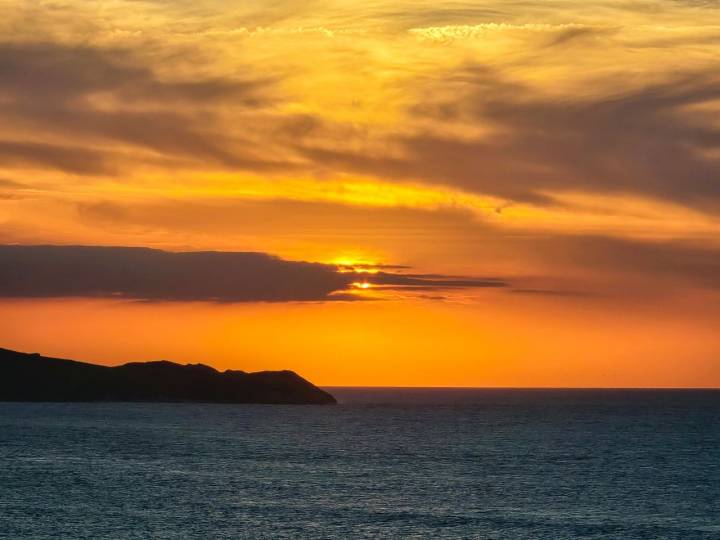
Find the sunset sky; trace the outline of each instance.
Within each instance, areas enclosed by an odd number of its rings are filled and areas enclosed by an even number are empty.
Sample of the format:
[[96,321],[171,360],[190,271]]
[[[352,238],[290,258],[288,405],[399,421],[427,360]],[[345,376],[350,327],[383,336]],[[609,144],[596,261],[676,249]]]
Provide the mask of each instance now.
[[162,358],[243,370],[292,369],[320,385],[459,386],[602,386],[720,387],[720,12],[716,3],[697,0],[625,1],[314,1],[231,2],[218,0],[0,1],[0,347],[109,364]]

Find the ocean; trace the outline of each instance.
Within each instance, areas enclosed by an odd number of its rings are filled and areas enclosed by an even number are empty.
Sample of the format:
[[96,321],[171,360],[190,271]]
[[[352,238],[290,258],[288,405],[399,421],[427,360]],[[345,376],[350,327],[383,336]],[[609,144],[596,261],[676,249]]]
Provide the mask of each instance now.
[[93,404],[0,403],[0,539],[124,539],[351,538],[594,539],[720,539],[720,391],[640,390],[383,389],[330,388],[341,404],[334,406],[301,406],[101,403]]

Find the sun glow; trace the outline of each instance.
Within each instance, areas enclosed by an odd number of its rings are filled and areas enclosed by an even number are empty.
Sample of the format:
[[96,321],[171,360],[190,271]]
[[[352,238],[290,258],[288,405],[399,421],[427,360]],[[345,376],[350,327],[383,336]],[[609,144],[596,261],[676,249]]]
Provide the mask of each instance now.
[[348,256],[341,256],[330,261],[330,264],[337,266],[337,272],[342,273],[369,274],[375,274],[379,273],[381,264],[376,261],[367,258]]
[[380,270],[376,268],[372,268],[351,266],[343,266],[338,266],[338,273],[346,273],[369,274],[377,274]]
[[378,265],[377,261],[367,258],[360,256],[348,255],[344,255],[331,259],[327,263],[335,265],[339,267],[373,267]]

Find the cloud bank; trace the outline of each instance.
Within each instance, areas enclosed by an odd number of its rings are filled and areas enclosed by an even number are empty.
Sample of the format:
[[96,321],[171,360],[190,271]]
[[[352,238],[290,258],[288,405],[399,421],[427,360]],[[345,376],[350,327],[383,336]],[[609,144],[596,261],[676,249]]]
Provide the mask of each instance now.
[[[0,296],[16,298],[69,297],[98,297],[121,298],[156,301],[272,302],[313,301],[363,299],[350,293],[354,284],[359,281],[358,274],[338,271],[335,265],[284,260],[264,253],[242,252],[170,252],[147,248],[79,246],[6,246],[0,246]],[[362,274],[362,280],[392,289],[417,288],[427,289],[501,287],[507,284],[495,278],[478,279],[419,274],[405,275],[379,271],[373,275]]]

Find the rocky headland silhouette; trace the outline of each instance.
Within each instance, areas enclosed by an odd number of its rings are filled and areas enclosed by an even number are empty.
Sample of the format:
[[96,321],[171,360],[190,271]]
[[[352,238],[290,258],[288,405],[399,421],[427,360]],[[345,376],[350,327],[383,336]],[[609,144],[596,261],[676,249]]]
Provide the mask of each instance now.
[[184,365],[167,361],[134,362],[114,367],[105,366],[71,360],[46,357],[36,353],[29,354],[0,348],[0,401],[71,402],[129,401],[134,402],[185,402],[283,404],[335,404],[334,397],[291,371],[265,371],[252,373],[230,370],[222,372],[203,364]]

